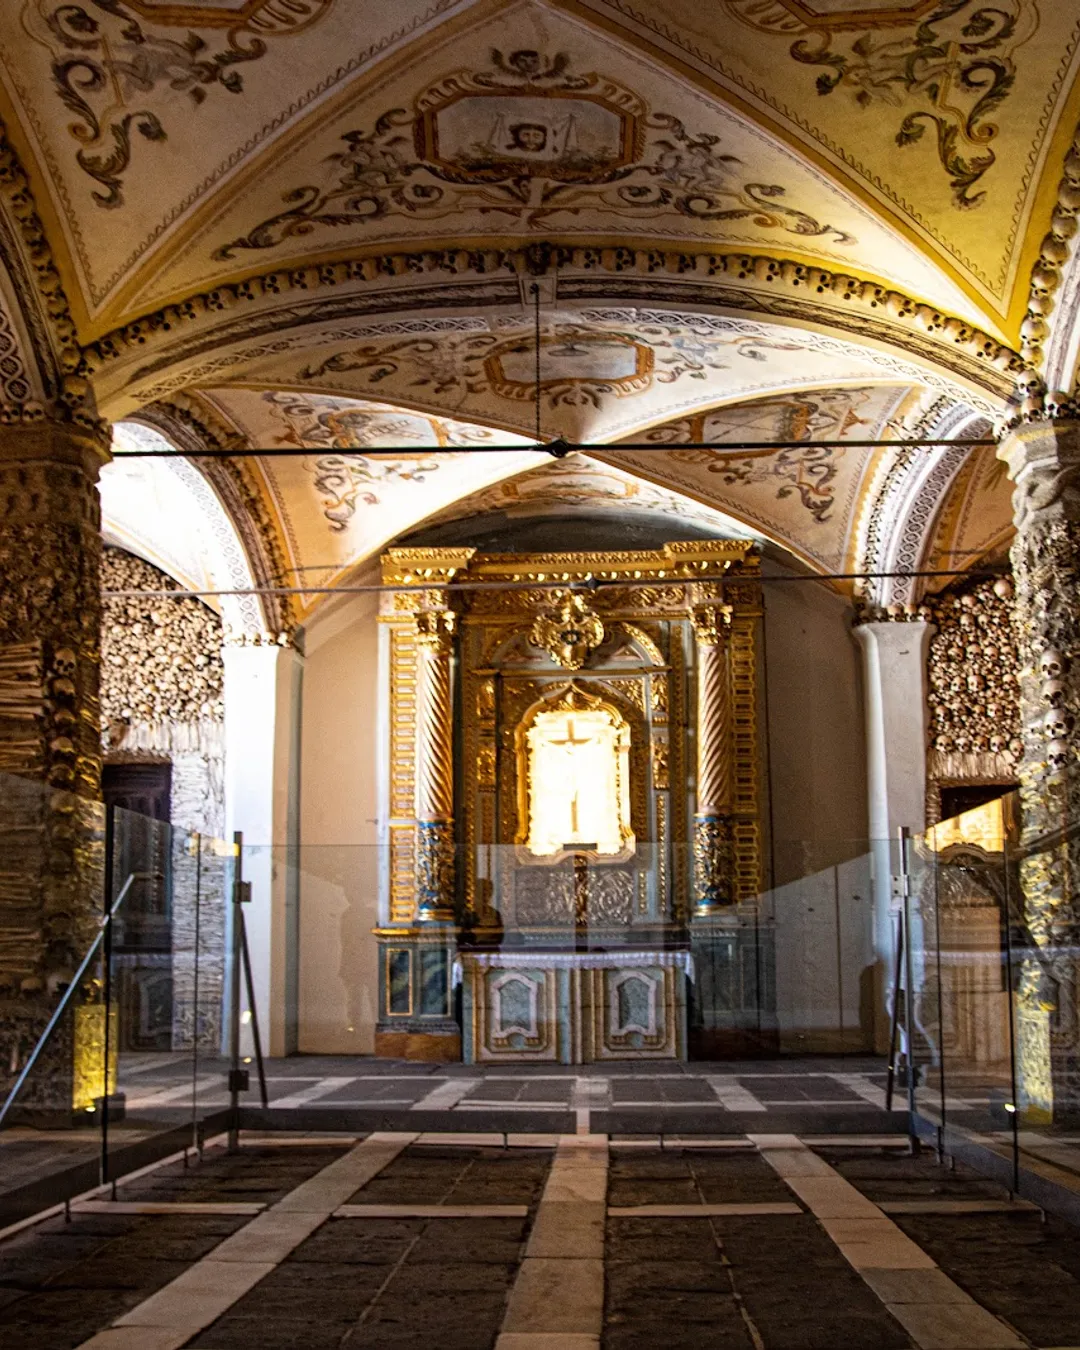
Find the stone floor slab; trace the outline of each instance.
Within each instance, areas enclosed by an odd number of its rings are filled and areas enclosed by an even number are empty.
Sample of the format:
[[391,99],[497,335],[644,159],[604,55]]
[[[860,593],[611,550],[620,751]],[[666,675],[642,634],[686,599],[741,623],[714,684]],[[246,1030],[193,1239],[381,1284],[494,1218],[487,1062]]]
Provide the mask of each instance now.
[[970,1300],[966,1303],[900,1303],[886,1306],[922,1350],[1024,1350],[1026,1343],[989,1312]]
[[502,1332],[564,1334],[569,1333],[599,1336],[603,1327],[604,1271],[603,1261],[582,1259],[555,1259],[527,1257],[523,1262],[511,1293]]

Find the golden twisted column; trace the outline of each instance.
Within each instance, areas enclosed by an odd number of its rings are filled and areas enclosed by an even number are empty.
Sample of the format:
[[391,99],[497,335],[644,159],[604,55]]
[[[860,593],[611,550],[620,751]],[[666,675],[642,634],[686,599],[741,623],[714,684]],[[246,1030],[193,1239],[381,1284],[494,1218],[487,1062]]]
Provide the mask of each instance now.
[[730,606],[702,605],[692,612],[697,648],[697,788],[694,827],[694,886],[695,912],[704,918],[732,901],[731,779],[730,774],[728,672],[726,637],[731,615]]
[[451,611],[421,611],[417,616],[417,639],[420,650],[417,672],[416,801],[418,918],[425,920],[452,920],[454,907],[453,742],[451,653],[455,616]]

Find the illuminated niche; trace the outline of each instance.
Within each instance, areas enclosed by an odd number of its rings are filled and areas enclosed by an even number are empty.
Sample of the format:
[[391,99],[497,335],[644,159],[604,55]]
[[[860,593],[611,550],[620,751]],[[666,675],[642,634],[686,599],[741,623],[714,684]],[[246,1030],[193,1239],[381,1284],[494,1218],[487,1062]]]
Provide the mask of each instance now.
[[533,714],[519,742],[527,807],[525,846],[530,855],[543,859],[575,848],[610,857],[634,852],[630,812],[630,727],[615,708],[573,691],[553,707]]

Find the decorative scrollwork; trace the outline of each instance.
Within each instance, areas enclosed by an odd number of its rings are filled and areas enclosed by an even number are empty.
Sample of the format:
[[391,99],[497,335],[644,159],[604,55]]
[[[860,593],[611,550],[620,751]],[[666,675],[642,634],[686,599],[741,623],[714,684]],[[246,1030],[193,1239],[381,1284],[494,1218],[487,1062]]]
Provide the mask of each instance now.
[[532,644],[548,652],[559,665],[570,670],[580,669],[588,658],[590,652],[601,645],[604,639],[604,626],[598,615],[587,604],[581,595],[571,592],[556,593],[556,606],[538,616],[531,629],[529,639]]

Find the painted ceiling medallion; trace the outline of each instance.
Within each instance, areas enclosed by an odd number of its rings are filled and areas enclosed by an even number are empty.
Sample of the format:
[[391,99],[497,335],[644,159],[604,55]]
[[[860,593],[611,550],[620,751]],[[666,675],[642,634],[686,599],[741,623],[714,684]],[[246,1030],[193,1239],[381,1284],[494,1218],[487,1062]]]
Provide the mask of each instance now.
[[928,15],[940,4],[942,0],[910,0],[907,4],[900,0],[774,0],[777,7],[788,12],[802,23],[811,27],[837,29],[911,23],[919,20]]
[[[639,393],[650,385],[655,355],[650,347],[623,334],[578,332],[551,335],[541,338],[541,392],[553,396],[553,402],[571,403],[580,398],[594,404],[598,393],[610,393],[618,397]],[[538,394],[535,373],[536,355],[534,341],[528,339],[507,344],[491,353],[483,364],[492,392],[502,397],[516,399],[532,399]]]
[[[171,0],[125,0],[125,6],[142,18],[152,20],[164,26],[235,28],[241,24],[262,35],[284,31],[294,33],[315,19],[332,4],[334,0],[212,0],[208,3],[175,3]],[[106,6],[98,0],[101,9]]]
[[570,670],[581,669],[591,652],[604,641],[604,627],[600,619],[579,594],[570,592],[556,597],[558,602],[553,608],[538,615],[529,636],[529,643],[548,652],[559,665]]
[[341,136],[342,148],[327,158],[332,182],[297,184],[281,195],[284,208],[211,252],[215,261],[231,260],[239,251],[271,249],[299,236],[369,224],[391,216],[447,221],[472,209],[530,228],[589,209],[631,218],[671,212],[700,221],[746,221],[759,229],[828,238],[831,244],[854,245],[853,236],[783,201],[787,191],[782,184],[752,181],[753,171],[712,132],[693,132],[674,114],[649,108],[642,98],[603,74],[573,72],[570,56],[523,49],[491,52],[487,69],[451,72],[416,96],[412,108],[390,107],[369,126],[350,129]]

